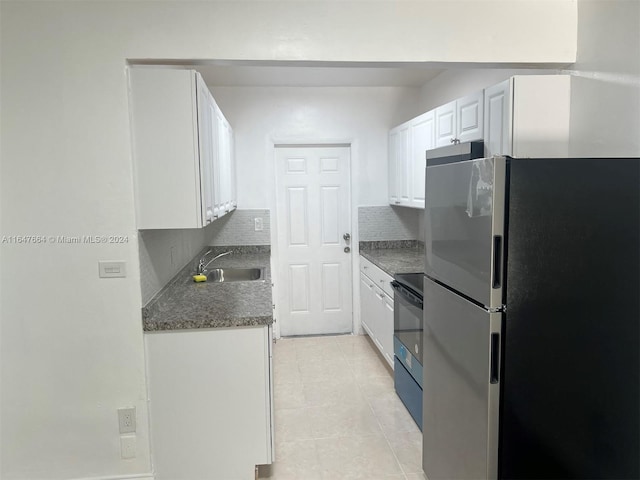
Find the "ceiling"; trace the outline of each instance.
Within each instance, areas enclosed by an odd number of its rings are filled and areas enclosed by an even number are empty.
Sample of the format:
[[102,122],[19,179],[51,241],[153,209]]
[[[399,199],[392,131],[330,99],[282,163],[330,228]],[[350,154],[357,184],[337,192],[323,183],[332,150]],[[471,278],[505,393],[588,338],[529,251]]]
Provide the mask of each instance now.
[[275,86],[298,87],[329,87],[348,86],[377,87],[384,86],[407,87],[420,87],[433,78],[444,71],[441,65],[409,63],[364,63],[342,62],[260,61],[226,61],[222,60],[206,61],[170,60],[130,60],[130,64],[162,66],[167,68],[194,69],[200,72],[208,86]]
[[380,87],[384,86],[401,87],[421,87],[438,75],[450,69],[532,69],[558,69],[560,64],[537,64],[515,63],[510,64],[417,62],[337,62],[315,61],[261,61],[239,60],[181,60],[159,59],[130,59],[128,64],[183,69],[194,69],[200,72],[208,86],[268,86],[291,87]]
[[207,85],[214,86],[276,86],[309,87],[357,86],[370,87],[387,86],[420,87],[443,71],[442,69],[409,67],[368,67],[320,66],[260,66],[218,65],[199,65],[193,67],[200,72]]

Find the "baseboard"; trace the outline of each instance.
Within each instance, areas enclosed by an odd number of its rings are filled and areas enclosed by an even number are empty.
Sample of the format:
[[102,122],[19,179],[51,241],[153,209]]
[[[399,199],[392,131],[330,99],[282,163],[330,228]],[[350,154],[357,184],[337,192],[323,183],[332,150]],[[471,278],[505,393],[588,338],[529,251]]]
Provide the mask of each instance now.
[[152,473],[146,473],[142,474],[120,475],[109,476],[89,477],[76,478],[72,480],[155,480]]

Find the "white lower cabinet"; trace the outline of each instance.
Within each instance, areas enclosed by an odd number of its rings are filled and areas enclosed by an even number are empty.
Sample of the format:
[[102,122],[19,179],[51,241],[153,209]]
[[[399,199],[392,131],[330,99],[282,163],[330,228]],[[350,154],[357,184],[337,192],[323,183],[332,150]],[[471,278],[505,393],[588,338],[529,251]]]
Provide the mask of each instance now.
[[272,463],[271,368],[271,328],[267,326],[157,332],[145,333],[152,455],[156,480],[193,480],[212,479],[243,480],[254,478],[255,465]]
[[393,293],[390,286],[391,277],[367,260],[360,256],[361,267],[360,280],[360,306],[362,326],[388,363],[393,369],[393,346],[394,312]]

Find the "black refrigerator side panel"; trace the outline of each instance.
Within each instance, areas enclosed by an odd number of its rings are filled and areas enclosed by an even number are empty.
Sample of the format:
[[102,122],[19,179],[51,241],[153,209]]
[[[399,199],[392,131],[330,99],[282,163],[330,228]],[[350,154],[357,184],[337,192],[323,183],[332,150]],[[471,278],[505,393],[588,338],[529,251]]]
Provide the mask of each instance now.
[[510,160],[508,215],[506,310],[503,327],[503,386],[501,401],[499,476],[504,479],[532,478],[541,479],[623,479],[640,478],[640,394],[640,328],[640,162],[636,159],[546,159],[526,160]]

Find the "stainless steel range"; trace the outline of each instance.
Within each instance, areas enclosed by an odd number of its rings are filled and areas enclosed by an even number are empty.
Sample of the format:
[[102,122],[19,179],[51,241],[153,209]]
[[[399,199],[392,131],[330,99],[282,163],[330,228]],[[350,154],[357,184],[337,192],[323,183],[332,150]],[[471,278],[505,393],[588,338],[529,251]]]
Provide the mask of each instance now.
[[394,382],[396,392],[407,408],[419,428],[422,429],[422,379],[423,371],[422,367],[423,317],[423,273],[410,273],[406,274],[396,274],[391,284],[394,289]]

